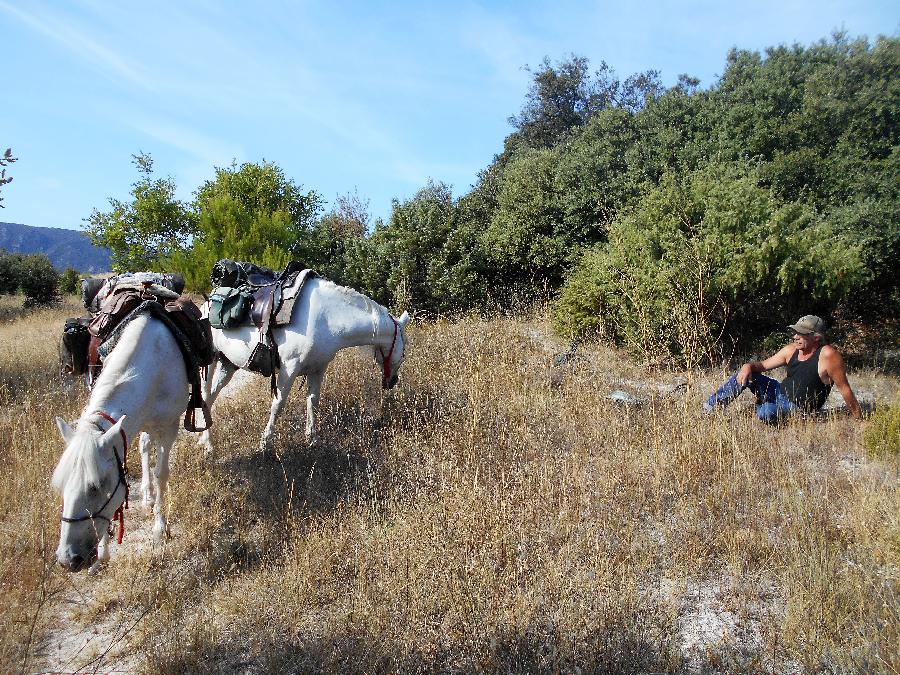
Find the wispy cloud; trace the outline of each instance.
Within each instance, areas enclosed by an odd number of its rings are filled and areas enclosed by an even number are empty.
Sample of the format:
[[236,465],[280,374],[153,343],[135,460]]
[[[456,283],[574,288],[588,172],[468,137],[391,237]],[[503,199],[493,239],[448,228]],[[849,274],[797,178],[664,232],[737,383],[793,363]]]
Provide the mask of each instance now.
[[186,154],[193,159],[203,161],[210,167],[227,165],[233,160],[242,161],[246,153],[238,144],[225,142],[190,127],[168,119],[158,119],[137,115],[131,115],[127,124],[148,137]]
[[470,5],[463,14],[460,21],[461,39],[465,45],[479,53],[492,72],[493,79],[512,87],[520,87],[528,77],[523,68],[534,54],[536,45],[534,40],[520,24],[516,17],[507,13],[492,13],[482,6]]
[[[151,92],[155,92],[156,88],[153,83],[141,69],[135,66],[117,52],[99,43],[75,27],[72,21],[51,11],[29,11],[0,0],[0,9],[53,42],[67,49],[77,57],[87,62],[96,69],[113,78],[118,79]],[[33,8],[34,4],[28,4],[27,8]]]

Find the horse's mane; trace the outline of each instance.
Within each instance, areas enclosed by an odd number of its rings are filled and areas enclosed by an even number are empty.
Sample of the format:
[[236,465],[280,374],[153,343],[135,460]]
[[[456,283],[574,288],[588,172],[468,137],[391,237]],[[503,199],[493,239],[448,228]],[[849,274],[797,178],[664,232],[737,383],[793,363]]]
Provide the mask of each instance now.
[[87,420],[81,419],[78,423],[78,428],[67,446],[54,471],[51,482],[52,486],[60,493],[70,480],[77,479],[86,485],[99,485],[103,474],[101,466],[104,461],[99,451],[99,441],[103,432],[90,429],[87,425]]
[[[133,368],[130,361],[120,362],[112,360],[118,355],[114,349],[105,362],[99,376],[92,386],[89,406],[95,409],[103,406],[96,405],[96,401],[104,401],[109,399],[118,387],[141,379],[142,375]],[[128,338],[136,341],[151,324],[151,317],[145,313],[132,320],[123,332],[119,341],[123,342]],[[133,326],[140,326],[137,332]]]
[[115,377],[108,376],[104,378],[104,373],[111,373],[111,370],[101,371],[100,375],[94,384],[91,393],[91,401],[100,401],[107,400],[117,388],[124,384],[141,379],[140,374],[133,368],[127,367],[125,371],[120,373],[117,372]]
[[320,278],[320,281],[332,288],[339,293],[345,296],[346,300],[352,305],[358,308],[372,313],[390,315],[389,310],[367,296],[352,288],[339,285],[327,279]]

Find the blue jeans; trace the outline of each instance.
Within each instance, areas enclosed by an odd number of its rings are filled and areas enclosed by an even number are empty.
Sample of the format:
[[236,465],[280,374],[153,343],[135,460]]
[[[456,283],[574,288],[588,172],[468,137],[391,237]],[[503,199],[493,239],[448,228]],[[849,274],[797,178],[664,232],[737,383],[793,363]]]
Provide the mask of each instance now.
[[710,411],[719,406],[723,407],[739,396],[747,388],[756,395],[758,402],[756,413],[759,419],[770,424],[774,424],[788,417],[800,409],[786,397],[780,383],[776,380],[754,372],[746,385],[740,385],[737,381],[737,375],[733,375],[713,394],[709,397],[704,405],[704,410]]

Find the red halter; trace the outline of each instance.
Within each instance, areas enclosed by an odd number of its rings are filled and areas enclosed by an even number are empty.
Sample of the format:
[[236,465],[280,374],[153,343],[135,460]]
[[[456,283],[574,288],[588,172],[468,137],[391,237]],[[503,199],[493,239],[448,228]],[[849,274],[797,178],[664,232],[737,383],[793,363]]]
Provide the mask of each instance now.
[[395,348],[398,331],[398,322],[391,315],[391,319],[394,325],[392,344],[386,357],[383,350],[379,348],[381,354],[383,359],[383,377],[386,382],[390,381],[392,371],[391,358]]
[[[123,501],[113,514],[113,521],[118,520],[119,524],[117,539],[117,544],[121,544],[125,533],[124,510],[128,508],[127,458],[128,441],[124,430],[120,427],[120,434],[123,441],[123,451],[121,461],[119,465],[120,474],[120,478],[124,484],[125,490],[125,497]],[[93,414],[99,416],[114,425],[118,421],[103,411],[94,411]]]

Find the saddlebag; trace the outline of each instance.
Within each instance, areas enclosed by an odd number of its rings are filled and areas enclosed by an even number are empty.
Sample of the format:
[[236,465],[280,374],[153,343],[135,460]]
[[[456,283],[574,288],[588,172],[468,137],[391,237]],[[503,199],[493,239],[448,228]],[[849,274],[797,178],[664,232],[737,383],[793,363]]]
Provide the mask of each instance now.
[[208,315],[211,327],[223,329],[235,328],[246,323],[253,297],[244,289],[223,286],[215,289],[210,297],[209,311]]
[[66,320],[60,346],[60,360],[64,372],[73,375],[82,375],[86,373],[88,368],[88,349],[91,336],[87,327],[90,317],[83,317],[79,318],[70,318]]

